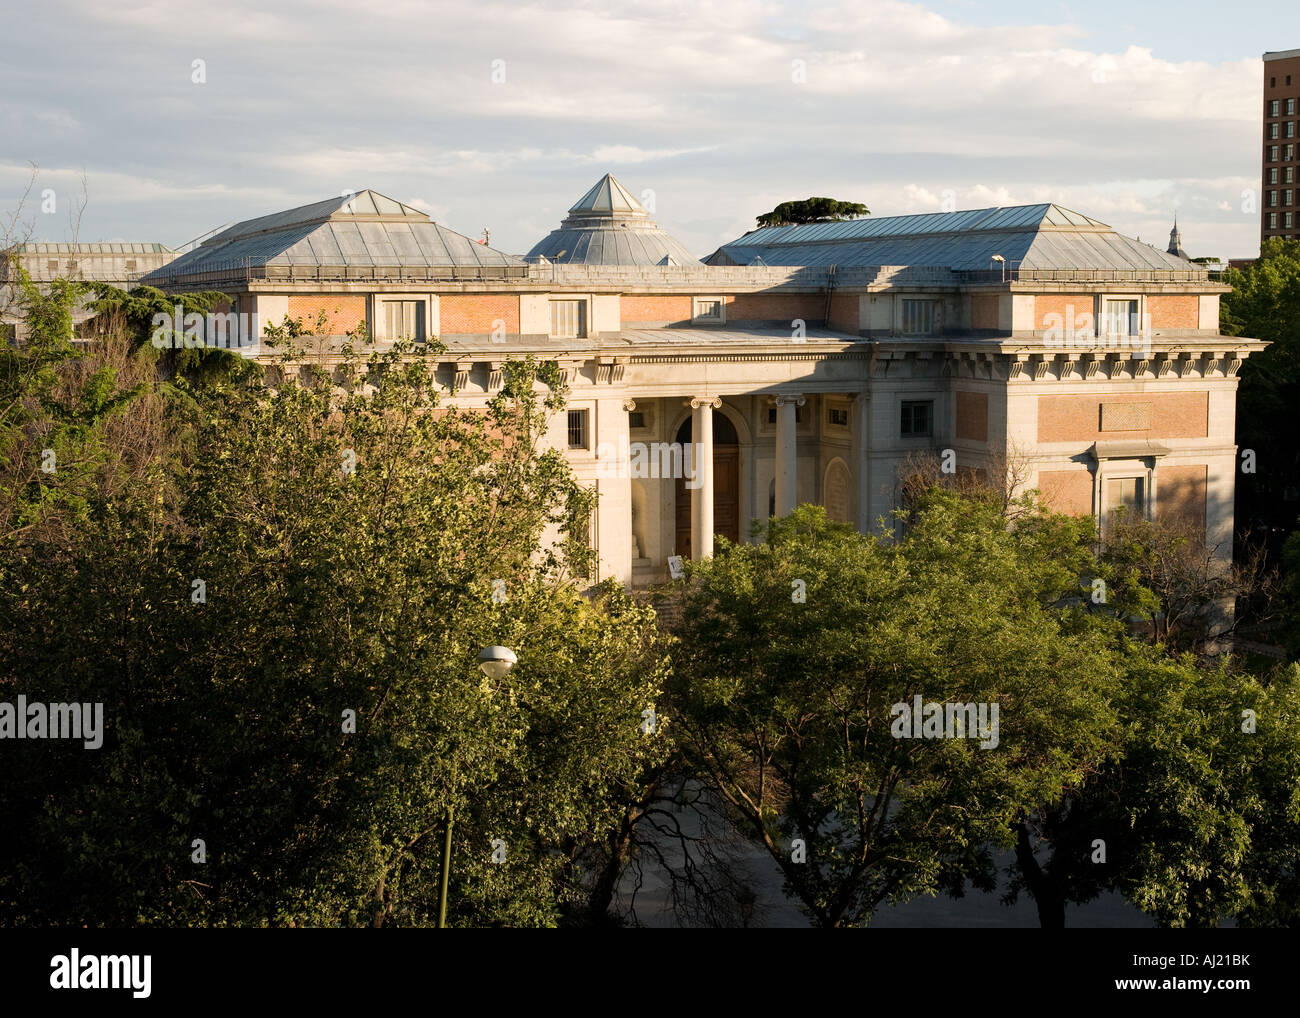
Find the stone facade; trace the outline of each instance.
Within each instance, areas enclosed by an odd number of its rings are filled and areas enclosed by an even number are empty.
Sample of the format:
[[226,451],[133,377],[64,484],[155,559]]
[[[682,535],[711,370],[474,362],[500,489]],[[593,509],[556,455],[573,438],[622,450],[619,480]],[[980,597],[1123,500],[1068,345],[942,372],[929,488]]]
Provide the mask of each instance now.
[[[1197,266],[1162,261],[1150,271],[1108,268],[964,271],[934,265],[588,264],[542,261],[511,263],[494,274],[452,268],[308,267],[215,270],[168,279],[171,288],[222,289],[265,324],[303,307],[326,307],[336,324],[361,318],[383,345],[386,302],[416,302],[423,310],[424,340],[443,343],[439,375],[457,403],[482,407],[500,385],[502,362],[527,355],[558,362],[571,387],[568,407],[553,420],[548,442],[565,451],[577,476],[600,494],[592,530],[600,575],[640,586],[668,579],[670,556],[712,554],[716,535],[747,541],[751,523],[811,501],[864,531],[887,519],[903,498],[903,482],[920,460],[947,459],[954,471],[997,480],[1014,464],[1021,486],[1038,488],[1053,506],[1071,513],[1102,514],[1125,497],[1156,517],[1199,520],[1209,543],[1230,555],[1236,458],[1234,419],[1238,369],[1260,343],[1218,333],[1218,299],[1225,289]],[[1070,213],[1083,224],[1042,227],[1099,235],[1110,228]],[[254,343],[242,353],[272,363],[271,353]],[[1114,334],[1120,317],[1143,328]]]

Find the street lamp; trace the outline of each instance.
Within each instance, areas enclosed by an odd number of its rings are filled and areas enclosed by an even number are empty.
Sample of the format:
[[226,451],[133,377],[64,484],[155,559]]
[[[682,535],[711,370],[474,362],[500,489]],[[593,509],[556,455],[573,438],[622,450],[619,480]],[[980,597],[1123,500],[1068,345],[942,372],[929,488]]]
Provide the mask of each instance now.
[[1002,281],[1005,282],[1006,278],[1005,274],[1006,270],[1006,260],[1001,254],[993,254],[991,257],[991,261],[1000,263],[1001,269]]
[[492,646],[484,649],[478,655],[479,667],[486,676],[494,680],[500,680],[506,676],[517,661],[517,656],[510,648],[499,646]]
[[[480,668],[486,677],[496,681],[503,679],[517,662],[517,655],[509,648],[501,646],[490,646],[480,651],[477,658]],[[447,899],[450,869],[453,822],[453,808],[449,802],[441,866],[441,881],[437,929],[446,928]],[[452,770],[452,787],[454,792],[455,780],[455,760],[453,755]]]

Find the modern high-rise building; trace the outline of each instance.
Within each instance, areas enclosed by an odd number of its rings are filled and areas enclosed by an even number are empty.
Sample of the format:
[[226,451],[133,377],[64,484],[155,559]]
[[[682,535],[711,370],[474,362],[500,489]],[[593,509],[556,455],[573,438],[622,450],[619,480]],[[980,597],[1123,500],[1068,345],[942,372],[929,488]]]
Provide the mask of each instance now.
[[1264,96],[1262,177],[1261,240],[1269,237],[1300,238],[1300,184],[1297,180],[1297,147],[1300,143],[1297,138],[1300,110],[1300,49],[1263,53]]

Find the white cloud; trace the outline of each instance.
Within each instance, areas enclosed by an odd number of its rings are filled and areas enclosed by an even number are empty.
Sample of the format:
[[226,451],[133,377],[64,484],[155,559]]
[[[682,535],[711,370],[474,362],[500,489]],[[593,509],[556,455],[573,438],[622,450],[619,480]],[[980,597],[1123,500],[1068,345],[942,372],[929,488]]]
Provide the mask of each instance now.
[[[607,169],[657,193],[659,219],[693,250],[705,252],[752,225],[753,216],[786,198],[818,193],[865,201],[876,214],[937,210],[950,189],[961,207],[1053,200],[1144,235],[1177,207],[1189,251],[1201,235],[1236,254],[1252,252],[1259,224],[1238,211],[1240,188],[1258,185],[1259,61],[1177,62],[1142,44],[1094,50],[1069,10],[1042,9],[1040,25],[977,25],[899,0],[844,0],[795,6],[734,0],[614,2],[385,2],[361,10],[345,0],[265,4],[231,0],[217,19],[197,0],[111,4],[76,0],[67,7],[32,8],[29,45],[0,67],[0,119],[9,159],[66,168],[86,165],[93,186],[87,225],[118,235],[177,241],[222,223],[365,185],[403,199],[415,194],[466,233],[492,223],[495,244],[524,251]],[[208,61],[208,84],[190,84],[193,57]],[[806,60],[807,83],[790,79],[794,59]],[[504,61],[505,82],[492,83],[493,61]],[[62,45],[71,30],[83,46]]]

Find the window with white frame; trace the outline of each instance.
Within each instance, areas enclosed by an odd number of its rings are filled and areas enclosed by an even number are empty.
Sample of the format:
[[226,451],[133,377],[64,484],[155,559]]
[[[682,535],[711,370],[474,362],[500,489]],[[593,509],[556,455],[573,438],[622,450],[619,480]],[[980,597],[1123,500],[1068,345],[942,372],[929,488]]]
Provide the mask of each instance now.
[[1294,183],[1294,167],[1286,167],[1284,173],[1284,183]]
[[1288,98],[1286,101],[1286,115],[1290,116],[1295,114],[1295,110],[1296,102],[1295,98]]
[[1279,146],[1274,145],[1269,147],[1269,161],[1279,161]]
[[693,298],[693,321],[704,323],[722,323],[724,319],[724,303],[721,297],[716,298]]
[[1268,184],[1278,184],[1278,167],[1269,168]]
[[1140,334],[1139,300],[1135,298],[1114,299],[1108,298],[1103,300],[1102,325],[1106,336],[1126,336]]
[[425,342],[424,321],[424,301],[386,300],[381,302],[383,329],[383,338],[389,340],[407,339],[421,342]]
[[1283,228],[1288,229],[1292,228],[1293,218],[1293,214],[1289,211],[1283,213]]
[[1269,133],[1268,137],[1271,139],[1279,139],[1279,126],[1277,123],[1269,124]]
[[1284,161],[1290,161],[1294,159],[1294,144],[1289,144],[1284,147]]
[[1268,213],[1268,229],[1276,229],[1278,218],[1277,213]]
[[937,301],[925,299],[902,299],[902,335],[909,336],[925,336],[932,335],[934,330]]
[[1103,500],[1102,515],[1103,533],[1108,536],[1112,533],[1115,526],[1121,519],[1129,521],[1147,517],[1147,481],[1145,476],[1132,476],[1130,477],[1107,477],[1103,483],[1102,496]]
[[1279,100],[1270,100],[1268,116],[1278,116],[1279,106]]
[[551,336],[558,338],[585,338],[587,329],[585,300],[552,300],[550,304],[551,312]]
[[1268,191],[1268,205],[1272,207],[1276,207],[1278,203],[1278,193],[1276,190]]

